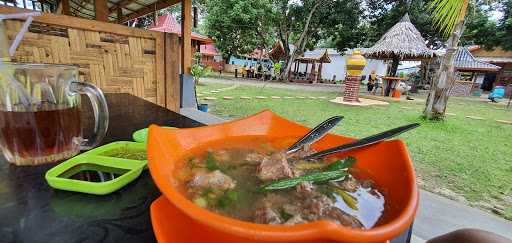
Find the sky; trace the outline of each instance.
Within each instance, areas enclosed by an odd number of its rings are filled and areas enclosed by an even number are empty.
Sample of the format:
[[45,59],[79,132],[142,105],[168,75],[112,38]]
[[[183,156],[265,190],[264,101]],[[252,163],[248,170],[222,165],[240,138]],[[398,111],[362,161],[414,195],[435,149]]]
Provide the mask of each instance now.
[[490,14],[490,18],[495,21],[496,21],[502,18],[503,16],[503,12],[499,11],[491,11]]

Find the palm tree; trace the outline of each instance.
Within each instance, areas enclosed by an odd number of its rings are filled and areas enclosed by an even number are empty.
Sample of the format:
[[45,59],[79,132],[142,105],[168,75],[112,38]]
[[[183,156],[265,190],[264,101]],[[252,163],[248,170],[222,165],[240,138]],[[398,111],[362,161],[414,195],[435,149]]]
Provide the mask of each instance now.
[[447,42],[446,53],[442,59],[440,67],[435,77],[428,96],[424,112],[424,116],[428,119],[444,119],[449,91],[455,81],[455,72],[453,62],[458,46],[460,38],[464,30],[464,24],[470,0],[433,0],[431,7],[433,11],[433,19],[436,26],[447,35],[451,34]]

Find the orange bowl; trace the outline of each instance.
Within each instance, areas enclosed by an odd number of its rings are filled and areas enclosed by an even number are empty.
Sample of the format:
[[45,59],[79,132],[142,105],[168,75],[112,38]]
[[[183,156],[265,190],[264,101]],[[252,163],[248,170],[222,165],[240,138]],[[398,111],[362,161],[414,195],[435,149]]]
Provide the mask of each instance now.
[[[384,215],[376,226],[367,230],[349,228],[324,220],[290,226],[257,224],[238,220],[217,214],[197,206],[180,193],[179,184],[176,173],[190,155],[224,144],[229,144],[257,139],[269,140],[274,146],[285,148],[310,130],[310,129],[276,115],[270,111],[264,111],[249,117],[216,125],[194,128],[170,130],[153,125],[149,127],[148,148],[148,164],[152,177],[172,208],[177,208],[195,224],[188,230],[195,232],[193,242],[385,242],[398,236],[412,224],[418,204],[418,193],[413,166],[404,143],[399,140],[386,141],[375,145],[335,155],[336,157],[353,156],[359,159],[354,168],[364,170],[384,192],[386,203]],[[355,139],[336,135],[329,134],[312,146],[317,150],[331,147],[349,142]],[[155,232],[158,240],[169,239],[168,232],[161,225]],[[179,217],[169,217],[167,224],[183,224]],[[175,235],[178,239],[188,234],[184,231],[182,236]],[[152,210],[152,221],[155,216]]]

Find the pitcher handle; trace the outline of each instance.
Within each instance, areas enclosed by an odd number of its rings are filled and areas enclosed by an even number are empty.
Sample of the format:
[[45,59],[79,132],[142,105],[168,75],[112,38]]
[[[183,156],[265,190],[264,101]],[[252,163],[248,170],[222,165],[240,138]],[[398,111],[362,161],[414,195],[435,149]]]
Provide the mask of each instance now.
[[90,83],[76,81],[72,81],[70,87],[70,91],[80,94],[86,94],[90,100],[92,106],[95,119],[94,132],[90,138],[82,140],[80,150],[87,150],[91,149],[100,143],[105,136],[108,128],[109,118],[107,103],[102,91],[94,85]]

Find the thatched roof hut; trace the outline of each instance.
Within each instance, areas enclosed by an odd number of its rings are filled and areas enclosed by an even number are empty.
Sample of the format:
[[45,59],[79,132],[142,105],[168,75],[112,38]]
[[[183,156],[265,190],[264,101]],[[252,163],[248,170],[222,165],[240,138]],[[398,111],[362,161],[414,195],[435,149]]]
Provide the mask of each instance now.
[[322,55],[315,57],[304,57],[306,56],[296,58],[296,61],[302,63],[331,63],[331,60],[326,49]]
[[397,71],[400,60],[423,60],[432,58],[434,56],[434,52],[426,46],[425,41],[420,33],[410,21],[409,15],[405,14],[401,20],[385,33],[377,43],[373,46],[364,50],[363,51],[363,55],[368,58],[379,59],[388,59],[392,60],[391,68],[388,73],[391,76],[395,76]]
[[385,33],[375,45],[364,50],[363,53],[365,57],[377,59],[392,59],[397,58],[401,60],[419,60],[432,58],[434,55],[433,51],[426,46],[424,38],[422,37],[420,33],[410,21],[409,15],[405,14],[401,20]]

